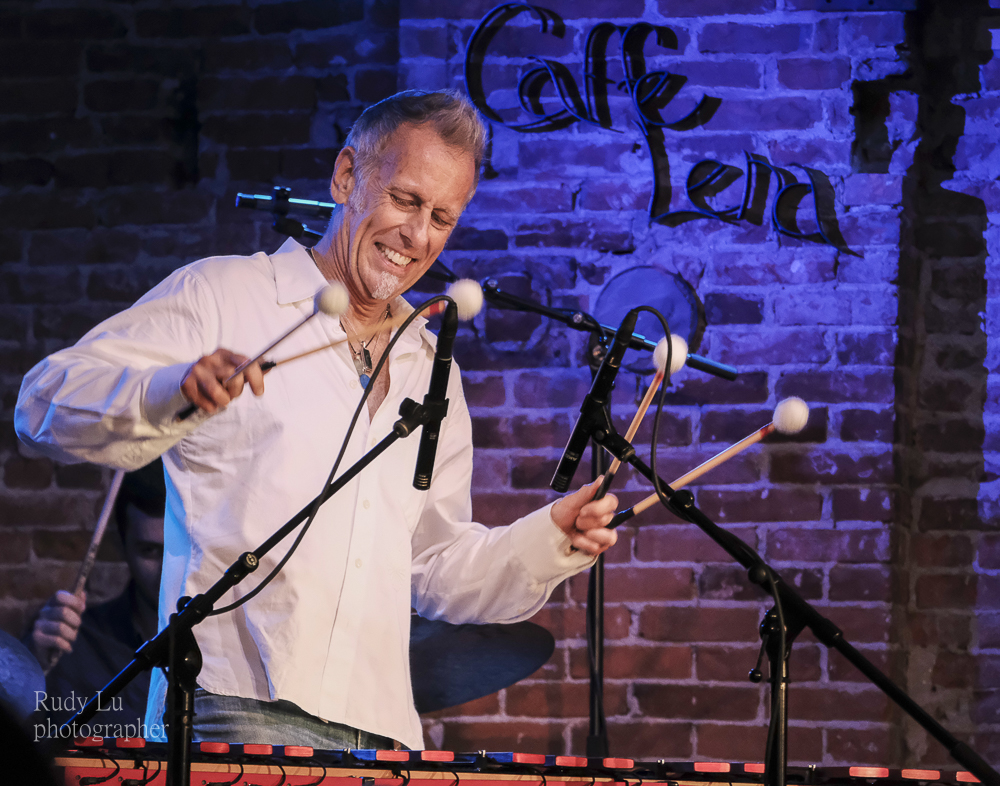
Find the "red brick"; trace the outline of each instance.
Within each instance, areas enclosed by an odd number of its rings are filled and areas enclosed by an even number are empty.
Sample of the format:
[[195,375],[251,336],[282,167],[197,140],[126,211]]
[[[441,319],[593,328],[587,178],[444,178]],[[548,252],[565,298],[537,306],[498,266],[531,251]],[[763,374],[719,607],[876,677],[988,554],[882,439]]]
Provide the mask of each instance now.
[[[569,683],[518,683],[506,689],[506,713],[511,716],[520,717],[547,717],[564,719],[587,717],[589,712],[589,683],[585,681]],[[626,693],[625,686],[606,683],[604,687],[604,705],[606,715],[611,716],[627,714]]]
[[891,577],[888,569],[880,566],[835,566],[830,570],[829,585],[829,600],[834,601],[876,601],[887,602],[891,601]]
[[896,493],[885,489],[861,487],[856,489],[848,488],[837,488],[832,491],[834,521],[892,521],[895,515]]
[[893,481],[894,470],[891,453],[887,451],[869,452],[856,457],[849,454],[812,450],[806,453],[777,453],[772,456],[770,477],[772,482],[809,484],[834,482],[847,480],[854,483],[889,483]]
[[924,498],[920,501],[919,526],[920,531],[976,529],[981,528],[978,515],[978,506],[975,499],[949,498]]
[[[693,571],[688,568],[661,568],[630,567],[609,567],[605,572],[605,596],[608,603],[635,603],[649,601],[670,601],[689,600],[695,597]],[[570,579],[571,596],[580,602],[585,602],[587,591],[587,577],[584,573]]]
[[312,110],[316,103],[316,81],[309,76],[286,76],[251,79],[242,77],[202,79],[199,83],[199,103],[206,111],[247,110]]
[[201,36],[216,38],[250,33],[250,9],[232,5],[219,6],[169,9],[170,10],[153,9],[137,11],[135,15],[136,32],[140,38],[187,38]]
[[805,685],[799,685],[789,692],[789,715],[797,719],[828,722],[833,721],[888,721],[889,700],[883,693],[872,686],[856,686],[851,691],[843,687],[829,688],[815,688]]
[[879,370],[871,372],[831,371],[799,372],[781,376],[776,391],[779,397],[798,396],[810,403],[816,402],[835,403],[854,403],[859,401],[888,404],[892,402],[894,390],[891,370]]
[[888,562],[891,555],[888,531],[882,528],[858,530],[833,530],[801,528],[773,529],[768,536],[767,559],[779,562]]
[[760,614],[756,608],[684,607],[655,607],[647,606],[640,611],[639,632],[641,637],[656,641],[669,641],[684,642],[697,641],[744,642],[756,640]]
[[767,54],[793,52],[799,50],[806,39],[808,27],[790,24],[769,26],[746,25],[734,23],[710,23],[705,25],[699,38],[699,51],[706,52]]
[[871,765],[884,766],[887,762],[892,761],[893,750],[891,730],[882,726],[860,728],[834,728],[827,730],[827,748],[833,764],[845,766],[860,765]]
[[778,78],[781,85],[793,89],[823,90],[840,88],[851,76],[851,61],[844,58],[825,59],[811,58],[789,58],[778,60]]
[[33,10],[25,15],[25,30],[31,39],[63,39],[75,41],[90,39],[122,38],[127,34],[127,28],[122,19],[115,13],[95,9],[77,8],[56,8],[41,10]]
[[[828,673],[830,682],[841,682],[868,683],[868,678],[864,675],[850,662],[840,654],[831,649],[828,658]],[[869,660],[878,668],[885,673],[889,673],[889,655],[886,650],[857,647],[861,654]],[[796,652],[800,649],[796,645]]]
[[515,379],[513,387],[515,405],[521,407],[549,408],[555,406],[575,406],[574,420],[580,404],[590,389],[591,382],[588,374],[584,370],[574,371],[555,370],[547,373],[543,371],[529,371],[519,374]]
[[[578,606],[556,606],[550,602],[532,617],[533,622],[549,630],[557,640],[580,639],[585,638],[586,624],[585,608]],[[625,607],[606,607],[604,623],[606,638],[610,640],[626,638],[629,632],[631,624],[631,612]]]
[[887,442],[891,441],[893,433],[894,413],[890,410],[871,410],[857,409],[855,410],[844,410],[841,414],[841,421],[840,436],[843,441],[851,442],[856,441],[870,441]]
[[4,533],[3,540],[3,547],[0,551],[0,564],[25,564],[29,562],[31,551],[31,533],[14,531]]
[[[973,543],[968,535],[930,534],[914,534],[911,543],[914,565],[920,567],[966,567],[972,564],[974,552]],[[983,564],[983,548],[981,539],[979,553],[980,566],[987,568],[991,566]]]
[[[673,524],[674,525],[644,526],[638,531],[636,541],[636,558],[641,561],[670,562],[728,562],[733,558],[702,531],[693,525]],[[755,548],[757,544],[756,531],[750,528],[733,527],[725,528]]]
[[[718,681],[746,683],[748,679],[748,674],[755,664],[759,653],[759,643],[754,643],[739,647],[720,647],[700,645],[696,648],[695,660],[697,677],[700,682]],[[820,646],[797,643],[794,649],[791,664],[792,678],[796,683],[819,680],[822,674],[820,666]]]
[[778,99],[767,99],[729,100],[722,102],[720,108],[704,126],[708,131],[747,129],[759,131],[776,130],[802,130],[811,128],[822,121],[822,107],[813,99],[794,97],[785,97]]
[[752,365],[806,363],[821,364],[830,360],[830,353],[825,344],[825,333],[820,330],[773,329],[768,330],[759,329],[752,331],[727,330],[717,337],[713,344],[713,360],[738,366],[742,364]]
[[542,247],[553,247],[577,249],[582,248],[605,252],[612,252],[629,247],[632,243],[631,230],[622,227],[621,222],[594,219],[582,224],[578,222],[543,218],[517,224],[515,231],[515,246],[519,248]]
[[30,459],[14,456],[7,459],[4,463],[4,483],[9,488],[36,489],[44,489],[51,485],[54,470],[52,462],[47,459]]
[[[668,722],[659,722],[652,719],[635,722],[620,722],[610,719],[607,725],[610,750],[617,756],[625,756],[640,760],[690,760],[693,754],[692,735],[693,725],[689,723]],[[587,728],[574,726],[572,738],[572,750],[577,753],[583,753],[586,749],[586,738]]]
[[[662,646],[621,645],[605,647],[603,664],[605,680],[662,679],[682,680],[692,677],[692,652],[689,646]],[[576,679],[586,679],[589,675],[589,661],[586,648],[577,648],[570,651],[570,675]]]
[[700,720],[750,720],[756,718],[761,700],[761,689],[757,687],[747,687],[691,685],[676,684],[672,685],[655,685],[638,683],[634,685],[633,690],[641,712],[648,717]]
[[975,576],[947,574],[930,574],[917,577],[915,589],[917,609],[954,609],[971,607],[976,602],[977,581]]
[[206,118],[202,127],[202,133],[206,138],[235,147],[249,147],[306,144],[310,141],[312,115],[307,112],[248,112],[237,115],[210,116]]
[[793,489],[772,488],[763,490],[737,491],[718,491],[710,489],[698,489],[697,504],[708,517],[716,522],[793,521],[820,520],[822,510],[822,497],[813,491]]
[[[731,762],[763,762],[767,730],[767,725],[702,723],[698,725],[698,759],[708,758]],[[823,759],[823,733],[821,729],[790,725],[788,732],[789,762],[801,766],[811,765]]]
[[509,751],[546,754],[562,750],[562,724],[547,722],[530,722],[519,719],[508,721],[503,720],[466,722],[456,721],[443,722],[442,749],[454,751],[476,750]]

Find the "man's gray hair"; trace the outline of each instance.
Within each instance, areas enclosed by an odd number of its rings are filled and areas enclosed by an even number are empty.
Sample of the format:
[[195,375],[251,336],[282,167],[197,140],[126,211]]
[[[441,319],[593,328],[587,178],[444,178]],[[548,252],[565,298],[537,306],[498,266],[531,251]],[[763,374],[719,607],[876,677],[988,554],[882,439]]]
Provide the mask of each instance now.
[[356,150],[355,162],[360,179],[368,181],[377,169],[379,156],[384,150],[394,132],[405,123],[418,125],[431,124],[446,143],[469,152],[474,157],[475,171],[474,189],[478,183],[480,170],[485,153],[487,134],[485,126],[473,105],[459,93],[450,91],[432,92],[406,90],[389,97],[367,108],[353,125],[344,144]]

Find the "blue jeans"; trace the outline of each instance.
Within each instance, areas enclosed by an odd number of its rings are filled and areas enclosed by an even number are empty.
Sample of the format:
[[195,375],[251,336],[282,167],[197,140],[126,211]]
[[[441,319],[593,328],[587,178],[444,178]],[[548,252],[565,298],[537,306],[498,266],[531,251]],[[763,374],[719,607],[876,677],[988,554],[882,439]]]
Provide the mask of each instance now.
[[326,721],[306,713],[293,703],[282,700],[272,702],[213,694],[199,688],[195,692],[194,737],[196,741],[310,746],[316,749],[392,749],[396,746],[391,738],[380,736],[344,725]]

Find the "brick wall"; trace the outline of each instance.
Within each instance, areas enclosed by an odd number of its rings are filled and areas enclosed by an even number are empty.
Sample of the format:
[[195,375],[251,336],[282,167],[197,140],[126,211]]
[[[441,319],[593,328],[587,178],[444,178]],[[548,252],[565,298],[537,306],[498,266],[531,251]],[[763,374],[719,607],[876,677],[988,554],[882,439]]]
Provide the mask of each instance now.
[[[563,62],[579,82],[587,32],[600,22],[661,24],[664,46],[646,42],[646,67],[688,77],[666,116],[706,94],[718,102],[708,122],[661,135],[666,164],[658,211],[688,209],[684,178],[701,158],[743,167],[745,150],[805,178],[797,163],[822,171],[834,190],[837,222],[849,251],[776,233],[766,211],[757,220],[650,223],[651,155],[614,87],[610,106],[617,133],[582,124],[530,135],[494,123],[488,173],[445,257],[450,268],[559,305],[593,308],[615,274],[647,264],[684,277],[704,303],[708,322],[698,353],[740,367],[740,381],[729,384],[686,369],[669,394],[659,469],[673,478],[767,422],[778,399],[799,394],[812,408],[805,432],[756,446],[694,484],[703,511],[748,541],[944,724],[998,763],[997,673],[1000,668],[1000,541],[997,536],[995,344],[998,218],[996,11],[976,0],[948,13],[927,2],[914,12],[823,12],[810,0],[727,2],[550,0],[566,28],[559,38],[522,13],[495,37],[483,70],[489,101],[508,121],[517,117],[515,84],[535,55]],[[3,387],[2,451],[0,621],[16,632],[51,591],[70,582],[110,475],[94,467],[59,467],[19,449],[9,424],[20,377],[36,360],[131,301],[172,268],[205,254],[277,247],[280,240],[258,216],[232,208],[234,192],[288,184],[298,196],[322,199],[337,146],[359,109],[398,88],[461,87],[468,37],[493,3],[402,1],[146,4],[94,3],[0,3],[0,383]],[[646,757],[760,760],[767,714],[766,694],[745,679],[757,655],[757,623],[768,605],[732,561],[697,530],[653,509],[624,528],[606,567],[606,706],[613,753]],[[462,336],[459,348],[477,439],[474,510],[481,520],[495,525],[553,498],[547,484],[589,382],[585,337],[543,321],[488,309]],[[555,656],[532,680],[426,719],[428,744],[449,748],[582,752],[588,723],[584,622],[586,581],[580,576],[559,590],[537,619],[559,639]],[[800,763],[948,763],[944,750],[909,723],[841,658],[803,633],[793,654],[790,759]],[[613,406],[624,430],[649,377],[622,374]],[[622,473],[616,494],[629,505],[650,491],[634,474]],[[110,547],[93,586],[109,593],[121,570]],[[741,179],[710,201],[723,206],[739,200]],[[615,56],[609,56],[609,77],[623,76]]]

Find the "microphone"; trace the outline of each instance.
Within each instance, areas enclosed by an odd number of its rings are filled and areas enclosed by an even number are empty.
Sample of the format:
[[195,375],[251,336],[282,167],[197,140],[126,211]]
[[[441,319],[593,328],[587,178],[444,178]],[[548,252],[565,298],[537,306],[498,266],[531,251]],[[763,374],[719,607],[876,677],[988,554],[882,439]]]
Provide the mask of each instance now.
[[562,493],[568,490],[584,450],[591,436],[590,426],[593,413],[604,408],[609,397],[624,354],[632,340],[638,316],[638,308],[629,311],[615,335],[611,346],[604,359],[594,380],[590,391],[581,405],[581,412],[558,465],[550,485],[556,491]]
[[416,464],[413,485],[417,490],[426,490],[430,488],[438,443],[441,422],[447,413],[449,401],[446,396],[452,361],[452,351],[458,327],[459,311],[457,304],[453,301],[449,301],[442,318],[442,324],[439,332],[428,392],[424,398],[423,405],[429,413],[429,418],[423,426]]

